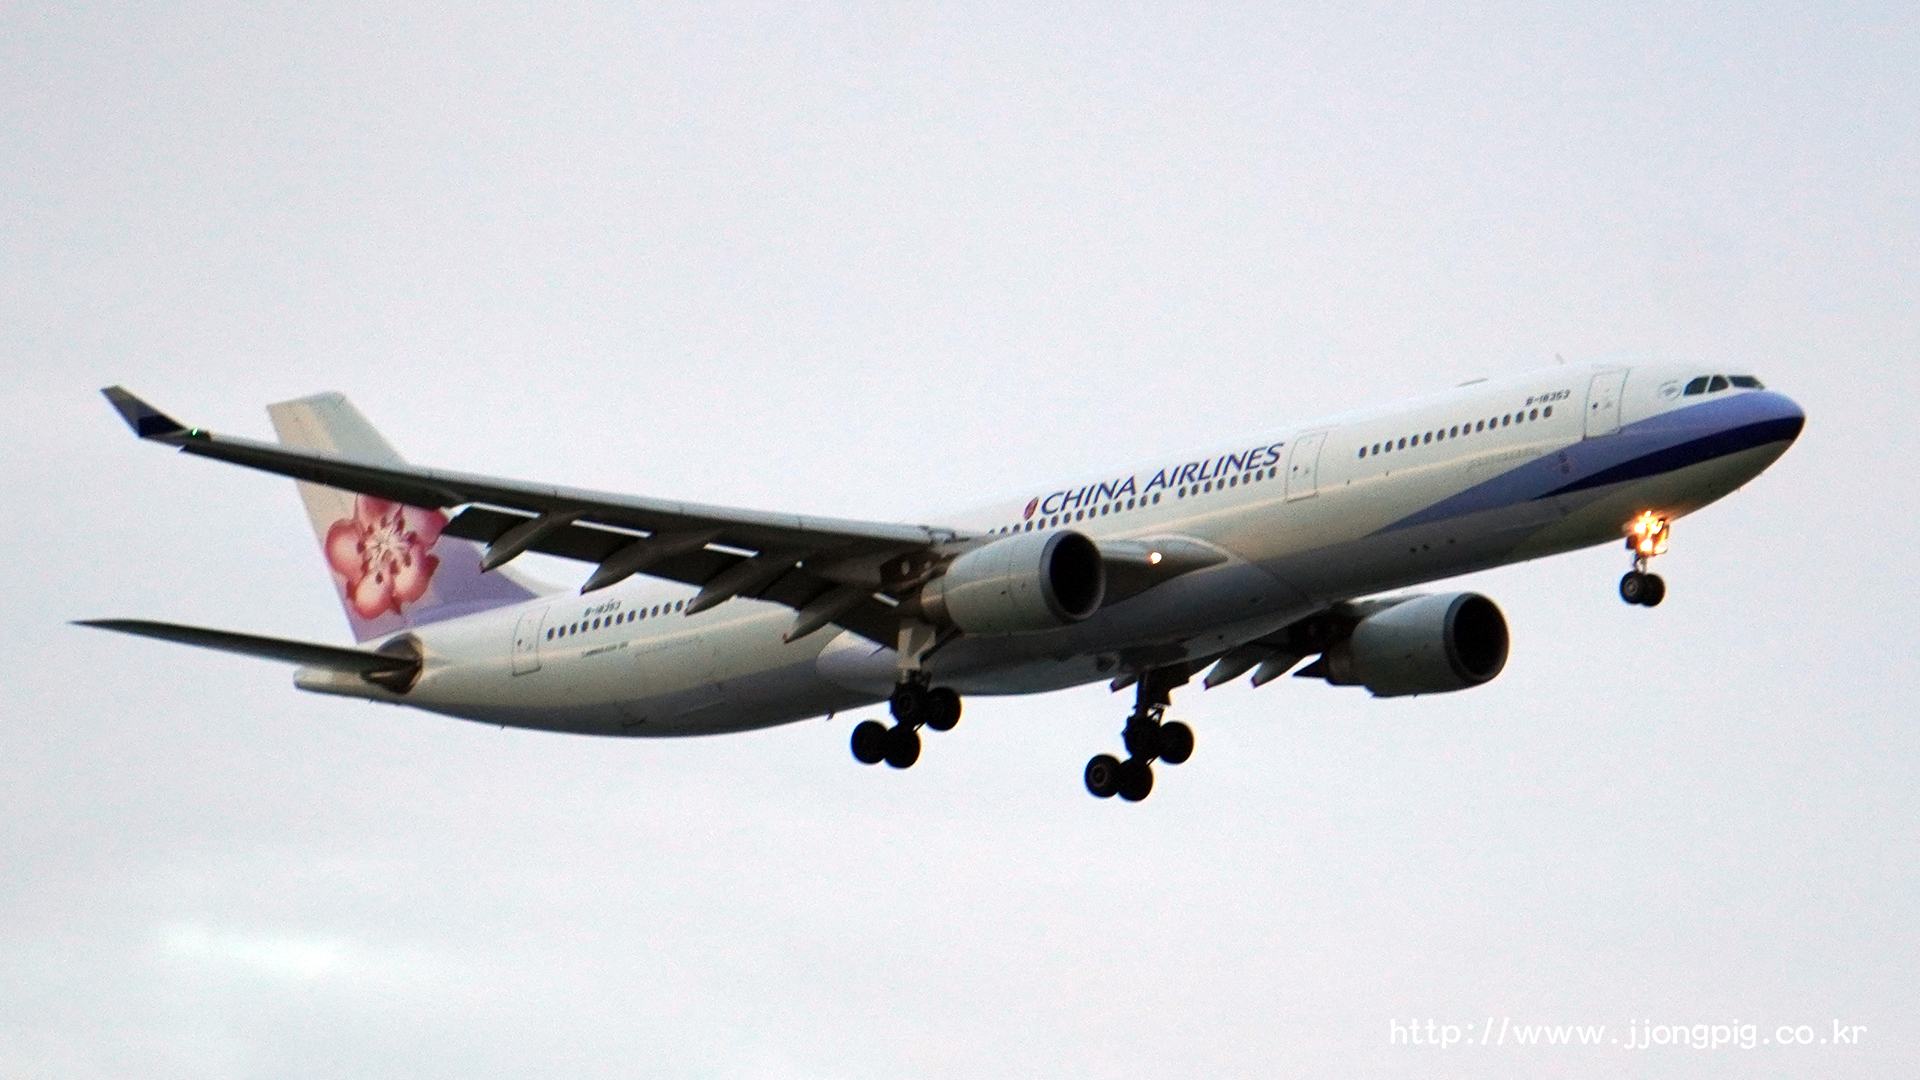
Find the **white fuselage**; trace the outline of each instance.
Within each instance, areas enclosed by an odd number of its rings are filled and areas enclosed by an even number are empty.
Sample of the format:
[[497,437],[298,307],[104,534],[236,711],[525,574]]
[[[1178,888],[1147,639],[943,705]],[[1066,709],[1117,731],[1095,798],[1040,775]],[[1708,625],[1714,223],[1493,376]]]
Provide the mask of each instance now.
[[[1266,635],[1339,601],[1601,543],[1619,543],[1626,525],[1644,510],[1675,519],[1733,491],[1771,464],[1792,440],[1767,437],[1801,417],[1793,403],[1775,392],[1736,388],[1691,396],[1680,389],[1701,367],[1566,365],[1475,383],[1407,402],[1342,415],[1170,459],[1055,486],[938,521],[967,535],[1069,528],[1098,541],[1173,538],[1206,546],[1225,560],[1103,607],[1089,619],[1053,631],[959,638],[927,661],[935,681],[965,694],[1026,693],[1105,679],[1130,659],[1163,662],[1209,656]],[[897,679],[894,651],[849,632],[824,631],[787,644],[791,609],[739,598],[692,617],[674,610],[697,590],[639,578],[589,595],[552,597],[411,630],[426,658],[421,677],[406,695],[392,694],[345,674],[303,669],[295,679],[305,689],[390,701],[485,722],[569,732],[639,736],[719,733],[789,722],[883,700]]]

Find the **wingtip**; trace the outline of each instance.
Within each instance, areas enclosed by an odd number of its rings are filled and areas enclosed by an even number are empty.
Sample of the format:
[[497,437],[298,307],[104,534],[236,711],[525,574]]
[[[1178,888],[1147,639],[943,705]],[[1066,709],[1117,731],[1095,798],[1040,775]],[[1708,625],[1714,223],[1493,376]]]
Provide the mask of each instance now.
[[116,385],[101,389],[102,393],[139,437],[146,439],[161,439],[191,434],[186,427],[121,386]]

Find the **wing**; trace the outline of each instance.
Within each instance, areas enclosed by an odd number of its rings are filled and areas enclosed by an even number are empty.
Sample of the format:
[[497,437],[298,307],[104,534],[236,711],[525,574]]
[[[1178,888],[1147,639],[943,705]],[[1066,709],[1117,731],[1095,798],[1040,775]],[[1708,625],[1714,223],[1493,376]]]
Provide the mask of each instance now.
[[102,391],[141,438],[172,445],[183,452],[415,506],[458,511],[443,533],[487,544],[483,565],[490,570],[530,550],[598,564],[581,591],[591,593],[639,572],[692,585],[700,590],[687,609],[695,614],[739,595],[779,603],[799,613],[787,639],[794,640],[830,624],[846,627],[890,648],[897,644],[898,622],[893,610],[902,595],[918,584],[943,547],[972,538],[940,528],[777,514],[629,496],[397,464],[370,462],[340,455],[227,436],[184,426],[119,386]]

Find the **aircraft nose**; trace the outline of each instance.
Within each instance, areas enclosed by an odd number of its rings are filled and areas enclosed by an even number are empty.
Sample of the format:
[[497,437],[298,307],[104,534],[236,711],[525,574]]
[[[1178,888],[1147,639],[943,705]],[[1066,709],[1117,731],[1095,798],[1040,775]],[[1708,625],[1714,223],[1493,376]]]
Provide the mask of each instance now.
[[1784,395],[1773,391],[1765,391],[1770,411],[1773,415],[1773,422],[1784,439],[1789,442],[1795,441],[1805,426],[1805,413],[1796,402]]

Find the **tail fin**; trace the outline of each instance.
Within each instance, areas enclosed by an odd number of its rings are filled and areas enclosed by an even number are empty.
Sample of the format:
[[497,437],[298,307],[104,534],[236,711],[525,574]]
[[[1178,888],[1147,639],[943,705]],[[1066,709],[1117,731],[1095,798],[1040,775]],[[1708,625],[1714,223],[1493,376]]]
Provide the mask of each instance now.
[[[478,544],[440,534],[449,519],[439,510],[413,507],[300,481],[298,487],[357,641],[364,641],[409,627],[530,600],[546,591],[502,569],[483,574]],[[398,453],[342,394],[324,393],[267,407],[281,444],[330,452],[380,463],[401,463]]]

